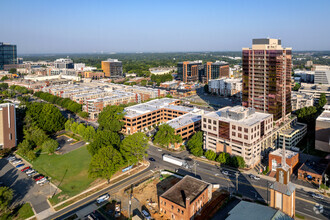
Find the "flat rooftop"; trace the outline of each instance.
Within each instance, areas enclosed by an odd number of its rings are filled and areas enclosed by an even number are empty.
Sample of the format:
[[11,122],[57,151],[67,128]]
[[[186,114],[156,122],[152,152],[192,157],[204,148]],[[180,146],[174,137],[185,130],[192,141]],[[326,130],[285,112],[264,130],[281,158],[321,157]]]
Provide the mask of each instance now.
[[289,136],[294,134],[294,133],[298,132],[304,128],[308,126],[305,124],[300,124],[296,123],[298,124],[293,125],[289,128],[285,130],[282,130],[280,133],[280,134],[287,135]]
[[201,120],[201,118],[202,118],[200,114],[192,113],[188,113],[184,115],[183,115],[168,121],[167,124],[168,124],[175,129],[186,126],[192,123],[194,123]]
[[326,168],[325,166],[321,165],[318,163],[312,162],[307,160],[305,163],[303,163],[299,169],[300,170],[308,172],[313,173],[320,175],[322,175]]
[[211,184],[208,183],[193,177],[186,175],[185,177],[160,196],[164,198],[181,206],[182,207],[186,207],[186,198],[189,198],[191,203]]
[[[288,159],[293,157],[297,155],[298,153],[299,152],[295,152],[290,150],[285,150],[285,155],[287,159],[288,157]],[[281,148],[279,148],[274,151],[270,152],[271,155],[279,156],[282,157],[283,149]]]
[[328,110],[324,110],[321,114],[321,116],[320,114],[316,120],[317,121],[319,121],[330,122],[330,111]]
[[220,120],[226,122],[231,123],[229,122],[239,123],[243,125],[251,126],[271,116],[271,114],[265,113],[256,112],[252,113],[241,119],[234,119],[227,116],[226,111],[236,112],[237,113],[241,113],[248,110],[247,108],[241,106],[229,107],[230,106],[219,109],[220,110],[216,111],[205,114],[206,117]]

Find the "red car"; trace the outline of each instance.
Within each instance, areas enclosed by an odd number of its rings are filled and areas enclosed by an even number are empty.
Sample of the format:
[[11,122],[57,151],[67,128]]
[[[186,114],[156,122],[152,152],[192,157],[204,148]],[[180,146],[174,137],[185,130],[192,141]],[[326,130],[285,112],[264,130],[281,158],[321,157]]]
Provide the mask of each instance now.
[[21,170],[23,172],[31,168],[29,166],[24,168]]
[[41,179],[45,177],[41,175],[39,176],[37,176],[33,179],[36,181],[37,181]]

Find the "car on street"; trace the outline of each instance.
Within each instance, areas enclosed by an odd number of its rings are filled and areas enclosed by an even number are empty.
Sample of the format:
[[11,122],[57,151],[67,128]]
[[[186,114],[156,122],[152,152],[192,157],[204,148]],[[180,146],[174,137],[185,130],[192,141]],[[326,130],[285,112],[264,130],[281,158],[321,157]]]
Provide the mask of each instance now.
[[222,173],[223,174],[227,176],[229,176],[229,175],[228,171],[223,170]]
[[312,197],[315,199],[323,199],[324,198],[323,195],[318,194],[314,193],[312,193]]
[[158,151],[162,151],[162,149],[161,148],[157,148]]
[[260,180],[260,177],[258,176],[254,176],[254,180]]
[[154,162],[156,160],[154,158],[150,157],[149,160]]
[[26,167],[22,169],[21,168],[21,172],[25,172],[29,169],[31,168],[28,166]]
[[20,164],[16,165],[16,168],[19,168],[25,165],[26,164]]
[[110,197],[111,196],[107,193],[97,198],[96,202],[99,204],[109,199]]
[[255,175],[251,174],[249,175],[248,175],[251,179],[255,179]]
[[151,219],[150,215],[146,210],[142,210],[141,212],[144,218],[149,220],[150,219]]
[[20,163],[23,162],[21,159],[18,159],[11,162],[13,163],[11,164],[15,165]]

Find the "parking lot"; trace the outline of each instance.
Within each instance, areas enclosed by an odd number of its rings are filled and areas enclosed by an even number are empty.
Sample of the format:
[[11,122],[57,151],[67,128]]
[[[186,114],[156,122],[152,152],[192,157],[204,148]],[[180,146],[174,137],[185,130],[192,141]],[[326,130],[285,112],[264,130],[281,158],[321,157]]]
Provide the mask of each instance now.
[[55,192],[55,187],[48,183],[43,185],[38,185],[32,177],[28,177],[25,173],[21,171],[26,165],[17,169],[14,164],[13,166],[7,159],[0,159],[0,182],[3,182],[4,185],[13,189],[14,193],[13,204],[17,204],[25,202],[30,202],[32,206],[36,213],[39,213],[51,207],[47,204],[47,196],[51,195]]
[[58,141],[60,149],[58,151],[59,154],[64,154],[68,153],[85,145],[87,143],[83,141],[80,141],[76,143],[73,142],[77,141],[64,135],[61,136],[57,137],[56,140]]

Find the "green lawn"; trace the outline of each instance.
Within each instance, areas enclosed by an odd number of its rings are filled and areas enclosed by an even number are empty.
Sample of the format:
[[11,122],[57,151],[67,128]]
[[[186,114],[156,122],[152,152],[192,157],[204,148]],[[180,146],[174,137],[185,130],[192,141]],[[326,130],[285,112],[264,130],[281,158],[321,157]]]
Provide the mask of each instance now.
[[25,203],[18,211],[18,219],[26,219],[34,215],[34,213],[30,204],[29,203]]
[[51,181],[57,185],[60,183],[59,187],[63,192],[55,196],[52,200],[53,203],[57,203],[81,192],[87,188],[94,179],[88,178],[88,169],[91,158],[86,146],[80,148],[69,153],[62,155],[53,155],[41,154],[36,160],[32,162],[34,168],[39,172],[49,177],[51,177]]

